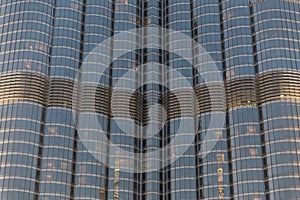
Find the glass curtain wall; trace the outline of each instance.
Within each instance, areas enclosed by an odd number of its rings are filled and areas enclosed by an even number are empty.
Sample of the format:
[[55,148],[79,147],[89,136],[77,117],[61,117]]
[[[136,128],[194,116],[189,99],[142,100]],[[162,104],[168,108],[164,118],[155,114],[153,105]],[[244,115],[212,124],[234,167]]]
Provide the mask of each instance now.
[[[295,0],[251,0],[247,1],[221,0],[31,0],[24,1],[1,0],[0,15],[0,199],[10,200],[19,199],[39,199],[43,200],[72,199],[248,199],[256,200],[271,199],[297,199],[300,195],[299,162],[300,66],[300,3]],[[208,52],[222,77],[226,90],[226,103],[221,100],[220,82],[205,83],[204,77],[211,74],[199,74],[198,70],[213,63],[197,59],[200,51],[192,44],[185,44],[193,51],[188,59],[170,51],[183,50],[181,46],[171,49],[180,39],[173,41],[163,29],[154,35],[151,31],[153,27],[161,27],[177,31],[197,42]],[[165,164],[170,158],[178,156],[171,149],[158,157],[155,161],[147,159],[146,153],[156,151],[169,145],[178,129],[181,120],[193,121],[195,125],[185,130],[185,134],[194,133],[195,137],[185,153],[172,163]],[[91,154],[103,149],[96,148],[90,153],[83,142],[91,140],[89,134],[101,134],[110,140],[99,139],[98,143],[107,147],[101,163]],[[130,29],[145,28],[136,32],[137,36],[131,41],[120,37],[111,41],[106,52],[93,51],[96,46],[110,38]],[[74,124],[80,120],[73,116],[74,109],[82,114],[81,124],[89,124],[96,110],[96,117],[103,130],[99,131],[90,126],[82,126],[78,133]],[[91,55],[111,63],[99,74],[102,78],[96,83],[91,82],[98,65],[87,59]],[[226,107],[226,118],[224,126],[212,130],[209,125],[212,117],[221,115]],[[185,88],[184,80],[190,83],[194,90],[199,109],[194,109],[189,103],[195,98]],[[80,107],[74,107],[72,96],[76,87],[81,95]],[[161,169],[149,172],[143,170],[151,161],[160,163]],[[200,150],[215,140],[216,144],[207,156]],[[118,57],[118,53],[127,49],[126,43],[135,46],[135,50]],[[92,67],[83,78],[80,72],[83,62]],[[169,90],[173,87],[184,100],[179,104],[176,96]],[[150,137],[147,126],[161,130]],[[87,95],[96,87],[95,102]],[[118,81],[126,75],[126,85],[118,85]],[[125,157],[122,151],[135,153],[133,157]],[[111,144],[118,146],[120,151],[112,152]],[[214,133],[214,139],[206,140],[208,133]],[[127,173],[121,168],[132,168]],[[125,131],[119,124],[126,124]],[[183,76],[178,78],[175,73],[179,73]],[[142,160],[137,164],[132,162]]]

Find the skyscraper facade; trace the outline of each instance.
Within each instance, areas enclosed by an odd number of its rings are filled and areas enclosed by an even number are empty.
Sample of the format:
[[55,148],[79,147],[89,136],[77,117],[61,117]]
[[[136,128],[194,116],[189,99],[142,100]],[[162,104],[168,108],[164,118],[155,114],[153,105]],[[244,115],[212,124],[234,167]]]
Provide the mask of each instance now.
[[[158,199],[163,200],[178,199],[245,199],[249,200],[300,199],[300,118],[300,2],[296,0],[1,0],[0,13],[0,199],[7,200],[115,199],[126,200]],[[170,149],[160,152],[157,157],[149,159],[146,154],[168,148],[179,129],[183,135],[194,135],[189,143],[179,142],[185,151],[178,153]],[[211,66],[210,72],[219,74],[222,85],[218,82],[207,83],[204,77],[211,77],[210,73],[199,73],[204,66]],[[210,58],[200,64],[196,57],[201,54],[193,43],[201,45]],[[224,115],[224,122],[222,126],[210,128],[211,120]],[[97,70],[101,66],[92,59],[107,60],[109,64],[103,72]],[[180,33],[175,50],[170,48],[177,41],[165,32]],[[108,46],[106,51],[94,51],[103,42]],[[191,54],[176,54],[178,49],[184,52],[186,47],[190,47]],[[101,130],[94,129],[93,115],[101,126]],[[181,130],[179,124],[190,121],[190,126]],[[91,81],[95,74],[102,76],[96,84]],[[206,145],[213,144],[206,154],[201,151]],[[94,138],[98,138],[96,148],[89,146]],[[180,40],[191,39],[190,44],[181,45]],[[126,75],[126,86],[117,82]],[[153,170],[144,169],[152,163],[157,163]],[[129,52],[130,43],[138,46]],[[120,148],[113,152],[111,143]],[[123,34],[129,31],[130,42]],[[100,160],[96,154],[105,151]],[[95,87],[94,97],[89,96]],[[118,57],[118,51],[126,52]],[[87,70],[82,67],[86,65],[91,67]],[[186,86],[191,85],[192,93]]]

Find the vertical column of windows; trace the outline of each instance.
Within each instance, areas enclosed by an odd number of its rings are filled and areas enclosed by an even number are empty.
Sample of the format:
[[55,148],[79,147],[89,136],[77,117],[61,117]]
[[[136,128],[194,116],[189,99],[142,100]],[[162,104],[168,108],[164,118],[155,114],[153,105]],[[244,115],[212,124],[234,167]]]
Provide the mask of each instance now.
[[44,199],[63,198],[71,198],[73,158],[73,149],[75,138],[74,122],[73,118],[71,97],[73,93],[73,88],[80,64],[80,57],[81,31],[82,22],[83,2],[79,0],[68,0],[64,1],[55,1],[55,12],[53,13],[54,21],[54,26],[52,34],[51,49],[51,67],[49,71],[49,95],[48,106],[46,110],[45,121],[45,133],[43,141],[44,148],[42,154],[39,196]]
[[0,127],[1,147],[1,177],[0,179],[1,191],[0,199],[34,199],[36,191],[38,193],[38,185],[40,158],[40,142],[43,132],[43,116],[44,108],[47,104],[46,94],[47,96],[49,58],[50,49],[49,42],[51,42],[53,2],[52,0],[42,1],[25,1],[3,0],[0,6],[1,11],[0,18],[1,29],[0,44],[1,48],[0,53],[0,66],[1,70],[0,81],[0,107],[1,123]]
[[[108,185],[108,177],[114,177],[114,174],[109,174],[106,163],[98,162],[91,153],[95,154],[95,151],[100,151],[101,148],[100,145],[107,145],[101,141],[97,141],[99,148],[93,149],[93,152],[89,152],[83,142],[91,141],[90,136],[94,134],[101,134],[89,126],[79,128],[80,135],[77,140],[76,153],[75,178],[74,193],[74,198],[83,200],[90,199],[98,199],[102,200],[107,199],[113,199],[113,195],[108,198],[108,189],[113,189],[113,185]],[[84,29],[82,44],[82,60],[84,63],[83,67],[101,67],[90,60],[86,60],[90,54],[101,59],[111,59],[111,55],[109,51],[104,56],[101,52],[93,51],[100,43],[112,36],[113,32],[114,4],[113,0],[100,1],[98,0],[85,0]],[[98,121],[103,129],[104,134],[109,138],[109,127],[110,107],[110,70],[108,65],[107,70],[98,76],[102,76],[101,80],[97,83],[92,83],[94,72],[87,69],[80,69],[86,73],[80,80],[82,96],[79,111],[82,116],[83,124],[88,124],[94,114],[97,115]],[[91,99],[89,95],[96,87],[96,99]],[[102,161],[108,159],[106,156]],[[92,103],[95,100],[96,105]],[[109,152],[101,152],[105,154]],[[96,108],[96,114],[94,112]]]
[[[165,78],[167,87],[172,88],[172,92],[176,93],[176,96],[170,95],[165,99],[166,105],[170,107],[167,114],[168,118],[168,131],[165,140],[168,145],[172,140],[174,135],[180,133],[177,133],[180,123],[185,123],[184,120],[194,120],[193,109],[190,103],[192,101],[193,95],[186,92],[184,82],[187,81],[192,87],[193,73],[193,64],[188,62],[192,59],[192,55],[187,55],[187,57],[182,57],[173,53],[177,51],[178,52],[185,51],[184,48],[189,52],[192,48],[191,42],[184,47],[180,46],[177,47],[173,44],[182,42],[182,38],[169,40],[167,37],[165,43],[167,50],[171,47],[170,52],[167,52],[167,59],[164,64],[169,67]],[[193,145],[190,145],[185,153],[179,156],[175,150],[170,149],[170,156],[172,157],[180,156],[177,160],[171,163],[166,170],[167,176],[168,189],[167,193],[169,198],[174,199],[197,199],[196,185],[195,154],[195,149]],[[164,8],[166,14],[164,27],[165,27],[173,31],[177,31],[190,37],[191,37],[191,2],[184,0],[167,0]],[[182,94],[186,98],[183,100],[180,99],[180,104],[177,103]],[[189,130],[185,130],[186,132],[193,131],[195,127],[189,127]],[[177,72],[181,74],[181,78],[176,76]],[[168,38],[172,38],[171,34]],[[179,148],[178,146],[173,148]]]
[[52,13],[52,1],[42,2],[32,1],[28,2],[4,1],[1,6],[1,10],[3,11],[1,18],[1,28],[2,32],[1,39],[1,52],[0,57],[2,62],[1,67],[2,72],[20,71],[27,72],[32,72],[45,74],[49,66],[48,62],[50,49],[49,45],[51,37],[50,36],[52,29],[51,25]]
[[[218,199],[225,199],[229,198],[229,184],[227,159],[226,138],[225,129],[210,130],[209,125],[214,115],[219,115],[220,111],[224,110],[224,103],[218,101],[222,91],[219,91],[220,85],[217,83],[205,83],[203,77],[206,76],[211,76],[207,73],[199,74],[196,70],[206,65],[215,64],[219,71],[213,73],[222,73],[222,66],[221,35],[219,9],[219,1],[213,1],[206,0],[202,1],[193,1],[192,35],[194,40],[204,48],[212,59],[212,61],[204,62],[200,60],[194,59],[194,64],[196,69],[194,72],[194,86],[199,105],[199,109],[197,116],[199,119],[199,125],[196,140],[196,148],[198,152],[203,152],[200,150],[205,149],[206,143],[213,143],[217,140],[216,144],[209,154],[201,153],[197,153],[196,156],[197,175],[198,179],[197,185],[198,198],[201,199],[213,198]],[[212,102],[213,100],[221,108],[216,110],[211,108]],[[208,133],[215,135],[210,140],[206,140],[206,139]],[[195,57],[198,53],[196,48],[194,51]],[[218,94],[217,96],[213,94]]]
[[259,125],[258,120],[259,122],[258,112],[256,107],[248,107],[244,107],[230,110],[229,113],[229,125],[231,145],[232,167],[232,180],[234,195],[237,198],[242,198],[246,197],[250,199],[262,199],[265,191],[264,184],[264,176],[262,168],[263,168],[262,155],[260,136]]
[[298,31],[299,25],[299,4],[291,1],[255,1],[251,2],[250,7],[252,10],[252,27],[254,31],[254,40],[257,74],[257,81],[259,96],[259,102],[261,109],[261,125],[264,137],[265,157],[265,173],[267,177],[267,183],[268,190],[266,194],[267,198],[293,199],[299,197],[299,179],[298,156],[297,156],[299,144],[299,121],[298,117],[299,111],[299,78],[294,78],[299,76],[299,48],[297,47],[299,39],[299,35]]
[[[110,123],[110,141],[117,146],[121,150],[116,152],[115,157],[115,162],[111,168],[109,168],[109,174],[115,174],[109,178],[108,184],[112,186],[108,188],[108,199],[133,199],[140,195],[141,188],[140,179],[137,174],[130,172],[123,170],[131,166],[137,167],[129,170],[138,171],[141,167],[140,163],[132,164],[136,161],[140,161],[140,159],[134,156],[130,157],[122,156],[124,155],[122,151],[128,151],[133,154],[138,155],[141,150],[140,148],[141,144],[138,139],[141,133],[139,129],[134,126],[131,122],[139,124],[141,123],[140,113],[143,102],[139,89],[134,88],[140,83],[140,67],[141,51],[137,49],[141,39],[136,31],[137,35],[136,38],[131,41],[127,39],[123,40],[117,37],[113,39],[113,50],[112,55],[113,61],[111,67],[111,88],[113,88],[112,92],[111,111],[112,116]],[[127,30],[132,30],[142,26],[141,12],[142,2],[138,0],[115,0],[114,4],[115,8],[114,12],[113,31],[115,36]],[[118,43],[136,46],[136,50],[117,57],[116,56],[120,51],[127,50],[127,45],[118,46]],[[124,85],[118,85],[118,81],[124,77],[126,75],[126,80]],[[126,124],[126,129],[124,130],[119,127],[120,123]],[[132,105],[127,104],[132,100],[136,102]],[[128,105],[130,109],[129,113],[126,111]],[[127,88],[123,90],[120,88],[122,87]]]
[[221,2],[222,8],[221,14],[222,18],[222,27],[224,59],[224,66],[226,81],[227,102],[228,112],[228,125],[231,161],[231,171],[233,195],[234,198],[240,198],[259,199],[263,197],[264,189],[262,163],[262,153],[260,137],[258,127],[259,120],[255,87],[254,80],[255,74],[250,23],[250,14],[247,2],[242,2],[226,0]]

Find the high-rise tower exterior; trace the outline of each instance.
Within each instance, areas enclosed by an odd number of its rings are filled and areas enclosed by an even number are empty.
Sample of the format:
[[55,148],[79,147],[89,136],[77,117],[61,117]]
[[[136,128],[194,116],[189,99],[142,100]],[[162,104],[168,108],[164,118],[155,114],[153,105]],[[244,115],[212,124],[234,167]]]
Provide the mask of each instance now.
[[[296,0],[0,0],[0,200],[60,200],[65,199],[88,200],[97,199],[144,200],[247,199],[251,200],[288,199],[293,200],[300,199],[300,2]],[[185,136],[174,145],[179,152],[169,148],[179,131],[192,139],[185,141]],[[199,61],[198,57],[205,50],[207,58]],[[220,79],[208,83],[206,79],[212,80],[215,73]],[[94,128],[93,116],[102,129]],[[95,74],[101,77],[96,83],[92,81]],[[211,127],[216,118],[221,126]],[[102,61],[109,64],[100,71]],[[105,51],[96,47],[105,43]],[[117,82],[125,76],[125,84]],[[190,124],[180,128],[181,122]],[[198,44],[203,51],[199,53]]]

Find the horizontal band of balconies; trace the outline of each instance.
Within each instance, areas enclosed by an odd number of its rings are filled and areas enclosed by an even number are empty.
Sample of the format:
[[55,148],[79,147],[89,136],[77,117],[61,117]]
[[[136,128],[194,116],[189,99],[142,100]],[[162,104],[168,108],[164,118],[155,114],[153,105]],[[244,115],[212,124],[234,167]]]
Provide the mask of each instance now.
[[78,104],[80,105],[80,111],[83,112],[95,112],[110,116],[110,107],[111,93],[111,89],[107,87],[99,85],[97,86],[89,84],[82,84],[80,88],[81,88],[81,93]]
[[258,74],[256,78],[257,84],[257,88],[259,100],[260,105],[269,101],[282,100],[287,100],[300,101],[300,72],[296,71],[295,71],[276,70],[278,71],[271,71],[263,73]]
[[197,110],[198,114],[215,111],[224,111],[225,109],[225,96],[224,85],[221,84],[223,83],[217,83],[215,84],[200,84],[195,86],[194,89],[197,98],[198,104]]
[[144,97],[141,93],[124,90],[111,91],[109,87],[98,85],[99,86],[88,84],[81,84],[81,94],[79,100],[80,108],[80,112],[95,112],[103,114],[109,117],[114,117],[129,118],[133,119],[137,122],[141,123],[144,119]]
[[253,78],[249,77],[244,77],[246,78],[238,78],[229,80],[225,83],[226,87],[227,105],[228,109],[233,109],[238,107],[249,106],[256,106],[257,104],[256,92],[255,87],[255,81],[253,76]]
[[194,91],[186,90],[182,89],[182,90],[169,91],[162,96],[162,103],[166,111],[167,117],[168,121],[169,120],[180,117],[192,117],[195,115],[194,108],[196,106],[195,103],[196,102],[194,98],[195,96],[193,92]]
[[[132,93],[128,91],[113,91],[111,101],[111,109],[113,117],[130,117],[137,121],[145,123],[149,120],[148,117],[148,110],[149,102],[146,101],[146,94],[142,94],[138,92],[134,92]],[[179,90],[174,92],[166,92],[163,96],[162,94],[161,100],[157,99],[157,103],[161,103],[166,112],[167,120],[169,120],[174,118],[186,116],[191,117],[195,115],[194,109],[195,101],[193,91],[183,90]],[[161,98],[158,93],[158,98]]]
[[130,91],[124,90],[125,91],[118,90],[120,91],[113,91],[112,93],[111,106],[112,115],[115,117],[128,117],[133,119],[139,122],[143,122],[143,116],[144,108],[143,110],[144,102],[144,98],[142,94],[138,92],[135,92],[131,93]]
[[35,103],[41,104],[46,107],[47,103],[47,99],[48,77],[44,75],[35,73],[25,72],[12,72],[8,73],[2,73],[0,76],[0,103],[4,103],[16,101],[27,101]]
[[72,107],[72,98],[74,95],[72,94],[76,91],[74,87],[74,80],[69,79],[65,78],[52,78],[50,79],[49,94],[49,101],[48,106],[62,107],[71,109]]

